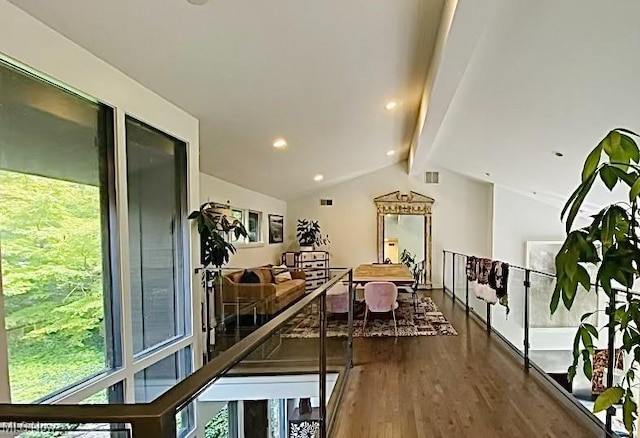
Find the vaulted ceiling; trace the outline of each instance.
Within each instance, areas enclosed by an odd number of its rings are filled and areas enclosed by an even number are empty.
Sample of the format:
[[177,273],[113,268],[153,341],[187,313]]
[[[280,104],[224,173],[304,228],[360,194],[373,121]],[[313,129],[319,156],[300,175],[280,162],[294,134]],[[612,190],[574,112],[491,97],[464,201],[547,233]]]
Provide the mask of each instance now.
[[[237,184],[284,199],[318,187],[368,172],[406,158],[442,14],[444,0],[327,0],[310,2],[295,0],[252,1],[212,0],[201,6],[192,5],[185,0],[10,0],[16,5],[199,119],[201,132],[201,170]],[[271,147],[275,138],[285,138],[289,146],[281,151]],[[384,104],[392,100],[400,103],[396,109],[387,111]],[[324,182],[313,181],[315,174],[324,174]]]
[[[588,153],[611,129],[621,127],[640,132],[640,27],[636,24],[640,11],[640,2],[633,0],[606,2],[595,0],[492,0],[473,2],[461,0],[445,46],[421,138],[414,151],[411,172],[418,175],[436,164],[477,179],[496,183],[548,202],[562,204],[580,181],[580,171]],[[606,190],[597,190],[589,199],[591,209],[608,202],[613,198]]]

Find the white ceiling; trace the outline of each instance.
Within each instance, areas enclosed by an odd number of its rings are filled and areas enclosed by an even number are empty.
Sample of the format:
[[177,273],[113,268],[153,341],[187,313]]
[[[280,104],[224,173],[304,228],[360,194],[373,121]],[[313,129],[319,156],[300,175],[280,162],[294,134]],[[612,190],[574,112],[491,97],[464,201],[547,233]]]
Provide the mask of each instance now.
[[[579,183],[582,165],[587,154],[609,130],[619,126],[640,131],[640,26],[636,23],[640,13],[640,2],[633,0],[606,2],[599,0],[491,0],[484,3],[483,13],[478,13],[478,4],[460,0],[434,89],[429,113],[411,171],[418,174],[437,164],[478,179],[490,181],[551,201],[563,202]],[[601,204],[612,198],[604,190],[589,198],[592,204]],[[563,152],[564,158],[555,157],[554,151]]]
[[[201,171],[276,197],[287,199],[318,187],[383,167],[406,156],[437,32],[444,0],[324,0],[320,1],[286,0],[210,0],[205,6],[193,6],[185,0],[12,0],[10,1],[201,120]],[[275,137],[285,137],[289,144],[287,150],[277,152],[271,145]],[[387,112],[383,106],[391,98],[402,102],[395,112]],[[316,173],[323,173],[326,179],[320,185],[312,179]],[[400,151],[394,157],[385,156],[389,149]]]

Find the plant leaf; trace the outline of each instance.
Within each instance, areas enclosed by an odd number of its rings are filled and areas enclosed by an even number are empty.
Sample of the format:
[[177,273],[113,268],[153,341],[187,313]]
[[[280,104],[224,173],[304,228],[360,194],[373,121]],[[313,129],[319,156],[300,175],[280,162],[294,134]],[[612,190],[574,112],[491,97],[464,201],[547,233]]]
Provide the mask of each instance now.
[[583,182],[590,178],[595,172],[600,162],[601,157],[602,153],[602,145],[600,144],[594,148],[588,156],[583,167],[582,176],[582,180]]
[[629,134],[634,136],[639,137],[639,135],[632,131],[625,128],[617,128],[614,130],[624,133]]
[[603,411],[607,409],[621,400],[625,392],[623,388],[615,386],[607,389],[599,395],[594,404],[593,412],[596,413]]
[[631,201],[632,201],[637,198],[640,194],[640,178],[638,178],[633,184],[630,190],[629,196],[630,200]]
[[627,391],[625,397],[623,405],[623,421],[628,432],[631,434],[633,433],[634,421],[636,417],[637,408],[637,404],[633,400],[631,395],[631,391]]
[[558,307],[559,302],[560,298],[561,289],[560,284],[561,283],[557,282],[552,297],[550,304],[550,311],[552,315],[554,314]]
[[583,350],[583,370],[586,377],[590,380],[591,380],[593,376],[593,372],[592,365],[589,352],[585,350],[584,352]]
[[577,265],[577,269],[576,278],[579,283],[588,291],[590,290],[591,286],[591,281],[590,276],[587,270],[581,265]]
[[583,202],[591,188],[596,178],[597,173],[593,173],[579,188],[577,194],[569,210],[566,221],[566,232],[569,233],[571,229],[576,216]]
[[606,166],[601,169],[600,174],[601,179],[610,191],[615,187],[618,181],[618,176],[615,170],[611,167]]

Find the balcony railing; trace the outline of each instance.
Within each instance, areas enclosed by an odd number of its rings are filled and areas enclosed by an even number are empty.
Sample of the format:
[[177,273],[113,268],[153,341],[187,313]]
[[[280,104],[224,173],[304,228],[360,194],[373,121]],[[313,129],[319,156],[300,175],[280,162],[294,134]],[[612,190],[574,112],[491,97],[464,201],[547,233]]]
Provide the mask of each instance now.
[[[637,292],[616,290],[615,299],[610,301],[605,293],[598,293],[598,285],[592,285],[590,291],[580,290],[571,311],[566,311],[561,303],[555,314],[551,315],[549,306],[556,279],[554,275],[517,266],[510,265],[508,284],[509,309],[498,304],[491,305],[476,297],[467,277],[467,259],[471,256],[443,250],[443,289],[451,296],[453,301],[463,306],[466,312],[478,319],[490,335],[496,335],[520,358],[525,372],[533,371],[554,389],[566,405],[590,421],[592,426],[601,431],[605,437],[628,436],[622,423],[622,410],[620,406],[616,406],[598,415],[593,414],[593,403],[596,396],[604,390],[618,384],[617,378],[625,371],[625,354],[622,349],[622,340],[609,325],[611,319],[604,310],[626,302],[631,297],[637,298]],[[577,374],[572,383],[566,380],[567,369],[572,362],[573,341],[583,314],[596,311],[589,322],[597,328],[600,334],[598,341],[594,341],[597,357],[592,358],[594,365],[594,379],[588,382],[579,362]]]
[[[193,429],[185,413],[192,412],[199,397],[210,397],[223,390],[223,386],[238,377],[283,375],[312,376],[310,381],[317,382],[317,391],[311,396],[319,398],[319,404],[308,417],[309,425],[317,430],[316,437],[325,438],[335,420],[338,406],[352,365],[353,310],[354,292],[351,269],[332,269],[330,280],[319,288],[307,294],[225,350],[220,352],[202,367],[149,403],[93,405],[0,404],[0,432],[19,433],[33,431],[45,432],[63,431],[71,425],[73,430],[92,429],[91,436],[147,438],[173,438],[177,436],[193,436]],[[327,291],[339,284],[346,285],[349,296],[348,327],[346,336],[337,339],[332,338],[328,348],[326,325],[327,317],[326,309]],[[316,322],[315,332],[305,334],[291,349],[283,343],[291,338],[291,330],[305,318]]]

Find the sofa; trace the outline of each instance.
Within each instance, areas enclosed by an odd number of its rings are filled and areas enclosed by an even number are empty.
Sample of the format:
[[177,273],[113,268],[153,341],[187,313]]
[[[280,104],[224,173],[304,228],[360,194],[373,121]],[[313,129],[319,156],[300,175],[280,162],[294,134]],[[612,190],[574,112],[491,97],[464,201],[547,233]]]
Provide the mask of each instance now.
[[306,274],[302,271],[291,271],[292,279],[276,284],[271,266],[264,266],[250,269],[260,278],[260,283],[242,283],[241,280],[244,270],[237,271],[223,276],[222,287],[222,299],[225,304],[239,303],[253,303],[253,311],[260,315],[272,316],[284,309],[301,297],[305,295]]

